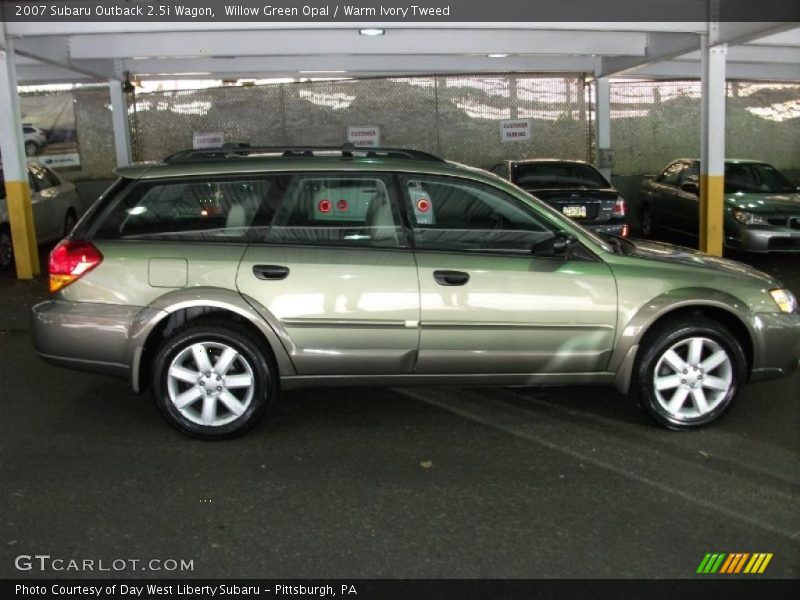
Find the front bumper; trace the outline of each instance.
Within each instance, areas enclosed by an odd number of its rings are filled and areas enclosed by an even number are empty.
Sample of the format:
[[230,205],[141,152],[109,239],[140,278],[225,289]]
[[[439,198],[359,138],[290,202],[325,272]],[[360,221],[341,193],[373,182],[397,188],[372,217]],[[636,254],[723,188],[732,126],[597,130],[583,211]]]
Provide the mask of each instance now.
[[726,228],[726,245],[733,249],[745,251],[762,253],[769,252],[783,252],[800,253],[800,230],[786,227],[765,227],[747,226],[737,223],[734,225]]
[[800,368],[800,314],[796,313],[787,314],[783,313],[760,313],[752,317],[752,329],[755,333],[754,346],[753,366],[751,376],[751,382],[788,376]]
[[130,334],[132,327],[142,309],[137,307],[57,300],[49,300],[33,306],[31,324],[33,344],[37,353],[43,359],[58,365],[81,370],[129,378],[131,369]]

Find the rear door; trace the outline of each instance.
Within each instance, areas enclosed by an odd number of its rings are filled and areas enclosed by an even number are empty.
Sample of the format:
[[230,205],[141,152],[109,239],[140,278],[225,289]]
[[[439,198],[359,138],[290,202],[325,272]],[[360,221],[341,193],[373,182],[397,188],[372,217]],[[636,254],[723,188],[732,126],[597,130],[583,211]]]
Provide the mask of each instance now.
[[304,173],[287,177],[282,201],[264,241],[249,245],[238,270],[237,283],[240,292],[258,301],[283,331],[293,363],[299,375],[403,374],[411,371],[418,347],[420,311],[416,262],[406,242],[397,207],[393,178],[382,174]]
[[650,203],[653,210],[655,219],[659,226],[675,230],[684,230],[685,217],[681,211],[685,209],[678,200],[678,179],[685,166],[683,161],[675,161],[666,167],[662,173],[652,181],[650,188]]
[[531,250],[537,243],[551,241],[556,228],[528,205],[493,186],[464,179],[414,175],[401,178],[401,186],[410,217],[419,272],[421,300],[420,349],[416,373],[464,374],[597,372],[605,369],[612,348],[616,323],[617,298],[614,278],[606,264],[588,255],[569,259],[534,255]]

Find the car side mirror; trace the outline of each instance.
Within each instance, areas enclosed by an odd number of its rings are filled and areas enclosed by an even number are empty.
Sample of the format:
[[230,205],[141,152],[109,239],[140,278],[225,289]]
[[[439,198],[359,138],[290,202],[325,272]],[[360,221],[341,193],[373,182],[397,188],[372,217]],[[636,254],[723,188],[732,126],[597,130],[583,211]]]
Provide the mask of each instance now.
[[[567,257],[571,248],[578,244],[578,240],[574,236],[564,231],[558,231],[553,237],[538,243],[532,248],[532,254],[540,254],[545,253],[549,255]],[[541,251],[546,249],[546,253]]]
[[681,185],[681,189],[686,192],[697,195],[699,194],[699,187],[697,183],[692,181],[686,181]]

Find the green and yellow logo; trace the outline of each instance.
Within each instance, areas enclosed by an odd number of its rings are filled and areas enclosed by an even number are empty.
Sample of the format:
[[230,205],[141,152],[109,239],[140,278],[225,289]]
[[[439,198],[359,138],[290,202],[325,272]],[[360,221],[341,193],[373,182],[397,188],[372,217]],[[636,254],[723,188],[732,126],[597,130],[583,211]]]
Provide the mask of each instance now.
[[698,567],[696,573],[701,574],[760,574],[764,572],[773,556],[773,553],[707,553]]

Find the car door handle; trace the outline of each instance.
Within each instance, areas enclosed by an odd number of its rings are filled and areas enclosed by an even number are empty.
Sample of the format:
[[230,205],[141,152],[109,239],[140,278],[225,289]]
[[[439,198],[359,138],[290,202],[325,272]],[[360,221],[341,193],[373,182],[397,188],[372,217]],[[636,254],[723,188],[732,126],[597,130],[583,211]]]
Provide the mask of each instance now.
[[254,274],[258,279],[265,280],[282,280],[289,276],[290,270],[288,267],[276,265],[254,265],[252,269]]
[[434,278],[439,285],[450,286],[460,286],[464,285],[469,281],[470,277],[468,273],[458,271],[440,270],[436,270],[433,274]]

